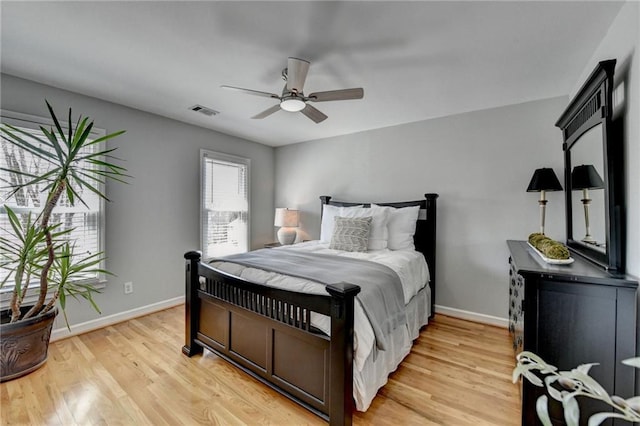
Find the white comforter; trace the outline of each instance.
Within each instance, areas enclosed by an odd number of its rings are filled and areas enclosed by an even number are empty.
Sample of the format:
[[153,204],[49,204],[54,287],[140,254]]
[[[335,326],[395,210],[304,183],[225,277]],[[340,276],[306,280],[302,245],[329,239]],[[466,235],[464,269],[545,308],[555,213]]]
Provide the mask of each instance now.
[[[389,267],[397,273],[402,284],[405,304],[409,303],[412,297],[429,282],[429,271],[423,255],[418,251],[400,250],[393,251],[387,249],[371,251],[365,253],[353,252],[347,252],[329,249],[329,244],[316,241],[310,241],[289,246],[279,247],[272,250],[296,250],[356,258],[379,263]],[[302,279],[222,261],[214,261],[210,265],[223,271],[250,281],[279,288],[284,288],[294,291],[315,294],[327,294],[325,286],[316,282]],[[354,366],[358,371],[362,370],[365,361],[374,348],[375,338],[373,330],[363,309],[356,298],[354,317]],[[311,321],[313,326],[330,335],[330,318],[322,315],[312,313]],[[347,276],[344,282],[348,282]]]

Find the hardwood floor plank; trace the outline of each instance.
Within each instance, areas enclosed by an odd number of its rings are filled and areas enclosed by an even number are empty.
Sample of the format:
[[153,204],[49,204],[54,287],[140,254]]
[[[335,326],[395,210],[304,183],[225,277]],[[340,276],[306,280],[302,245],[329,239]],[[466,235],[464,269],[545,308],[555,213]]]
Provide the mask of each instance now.
[[[324,425],[323,420],[290,401],[210,352],[189,358],[181,353],[184,329],[184,307],[177,307],[52,343],[46,365],[28,376],[0,384],[0,423],[4,425],[220,425],[248,425],[263,424],[286,425]],[[511,383],[511,372],[515,363],[508,332],[503,329],[436,314],[435,320],[423,329],[411,352],[380,391],[367,412],[354,412],[354,425],[515,425],[520,423],[519,387]]]

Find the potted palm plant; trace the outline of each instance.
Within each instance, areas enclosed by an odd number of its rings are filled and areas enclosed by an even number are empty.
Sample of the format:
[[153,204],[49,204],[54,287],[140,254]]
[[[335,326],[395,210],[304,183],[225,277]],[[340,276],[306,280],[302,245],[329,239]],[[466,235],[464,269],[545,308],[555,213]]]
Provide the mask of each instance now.
[[[10,380],[24,375],[38,368],[46,361],[51,330],[59,306],[69,327],[65,309],[67,298],[84,299],[100,312],[92,296],[99,291],[94,281],[85,280],[88,275],[109,274],[101,268],[104,257],[102,252],[76,253],[72,226],[68,223],[61,223],[54,210],[62,200],[68,208],[80,203],[87,207],[86,194],[92,193],[106,200],[102,185],[110,179],[122,182],[128,177],[124,168],[114,163],[117,159],[111,155],[115,149],[101,149],[101,143],[121,135],[125,131],[119,131],[92,140],[93,121],[80,116],[74,124],[70,108],[67,125],[63,128],[50,104],[46,102],[52,123],[50,128],[40,127],[40,134],[4,123],[0,129],[3,160],[0,168],[8,178],[1,184],[6,194],[2,202],[6,203],[13,198],[14,208],[5,205],[0,208],[5,216],[0,237],[0,266],[3,271],[0,288],[13,285],[8,310],[3,310],[0,331],[2,338],[0,345],[0,381]],[[36,200],[37,209],[18,208],[26,199]],[[35,291],[37,298],[32,306],[24,306],[29,291]],[[34,171],[26,167],[26,157],[38,163]]]

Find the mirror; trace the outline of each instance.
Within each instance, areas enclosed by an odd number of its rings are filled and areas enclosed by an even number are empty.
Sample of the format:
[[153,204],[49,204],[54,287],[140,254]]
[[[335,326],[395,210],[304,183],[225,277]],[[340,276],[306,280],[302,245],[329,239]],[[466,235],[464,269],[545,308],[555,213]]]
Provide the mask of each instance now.
[[567,245],[572,253],[579,255],[613,272],[624,272],[624,251],[625,219],[622,123],[621,119],[613,121],[612,95],[613,91],[613,76],[616,60],[609,60],[600,62],[555,124],[563,131],[565,159],[565,199],[567,234]]
[[571,170],[572,208],[572,236],[577,243],[585,245],[602,253],[606,253],[606,235],[605,212],[604,183],[602,179],[604,175],[604,163],[602,125],[600,124],[586,131],[576,142],[571,149],[571,160],[572,166]]

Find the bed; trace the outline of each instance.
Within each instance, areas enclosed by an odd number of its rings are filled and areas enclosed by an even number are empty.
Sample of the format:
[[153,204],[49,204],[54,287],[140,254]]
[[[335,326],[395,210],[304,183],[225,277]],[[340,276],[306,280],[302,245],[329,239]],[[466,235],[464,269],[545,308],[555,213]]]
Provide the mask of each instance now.
[[[437,194],[425,194],[424,200],[377,204],[335,201],[329,196],[320,196],[324,226],[335,209],[383,208],[398,211],[420,209],[412,240],[415,251],[403,253],[398,250],[396,257],[424,256],[429,281],[411,292],[406,289],[404,272],[397,270],[396,261],[380,260],[383,266],[394,270],[402,283],[402,320],[406,320],[406,326],[386,330],[370,317],[372,332],[362,319],[364,302],[368,289],[348,281],[363,282],[363,278],[350,274],[340,281],[332,280],[322,290],[304,293],[277,283],[292,279],[277,269],[264,271],[229,259],[203,260],[199,252],[185,253],[186,315],[184,354],[191,357],[206,348],[275,390],[335,425],[351,424],[353,409],[366,410],[378,389],[386,383],[387,377],[410,351],[411,344],[434,311],[436,284],[435,276],[436,206]],[[324,228],[319,242],[308,242],[281,249],[264,249],[249,253],[255,257],[275,257],[295,260],[297,255],[322,257],[327,252],[327,262],[336,257],[326,242],[322,243]],[[372,251],[368,254],[356,255],[352,262],[376,263],[378,259],[388,259],[378,254],[389,250]],[[294,272],[297,280],[306,278]]]

